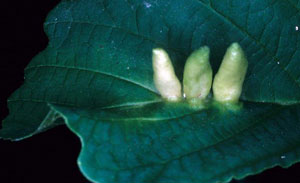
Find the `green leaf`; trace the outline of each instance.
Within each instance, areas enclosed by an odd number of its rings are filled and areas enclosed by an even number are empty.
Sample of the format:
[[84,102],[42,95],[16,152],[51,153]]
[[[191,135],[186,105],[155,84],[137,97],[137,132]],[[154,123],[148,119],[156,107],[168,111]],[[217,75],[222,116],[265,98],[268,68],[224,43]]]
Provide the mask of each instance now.
[[92,181],[111,183],[117,182],[146,183],[200,183],[227,182],[233,178],[241,179],[247,175],[258,173],[265,169],[278,165],[286,167],[300,160],[300,105],[283,106],[279,105],[254,103],[245,102],[242,111],[232,112],[212,106],[199,110],[190,107],[184,103],[177,104],[160,102],[156,104],[108,109],[73,109],[57,106],[53,107],[63,114],[69,128],[81,138],[82,148],[78,162],[82,172]]
[[[62,123],[57,112],[64,118],[70,128],[81,138],[83,147],[80,158],[80,166],[84,174],[95,182],[110,182],[117,178],[121,182],[176,182],[203,182],[228,181],[233,176],[240,178],[277,165],[285,167],[300,160],[299,150],[300,63],[300,32],[296,28],[300,23],[300,4],[295,0],[284,1],[254,0],[211,1],[200,0],[64,0],[50,13],[44,25],[49,41],[48,47],[34,58],[25,70],[25,83],[8,100],[10,114],[4,121],[0,134],[1,138],[16,140],[28,137]],[[215,74],[226,49],[233,42],[239,42],[244,49],[249,62],[248,70],[241,99],[244,105],[240,111],[230,112],[218,105],[210,104],[202,109],[191,108],[183,102],[176,104],[164,103],[154,86],[151,53],[153,48],[160,47],[166,49],[172,60],[177,76],[182,80],[183,70],[186,58],[195,50],[204,45],[209,46],[211,51],[211,64]]]
[[275,3],[268,1],[237,1],[229,2],[189,0],[185,1],[177,0],[133,1],[117,0],[79,0],[75,1],[62,1],[49,15],[44,25],[45,29],[50,41],[47,49],[42,52],[34,58],[25,70],[25,84],[7,100],[11,114],[3,123],[4,129],[0,133],[1,138],[14,139],[20,139],[33,134],[50,110],[47,103],[76,107],[91,106],[113,106],[158,101],[159,97],[153,84],[151,60],[151,50],[155,47],[164,47],[171,56],[178,77],[182,79],[183,66],[188,55],[194,50],[204,45],[208,45],[211,49],[211,62],[215,73],[227,46],[233,42],[239,42],[244,48],[249,60],[249,67],[242,95],[243,100],[255,102],[263,102],[283,104],[297,104],[300,99],[300,91],[299,80],[300,76],[298,59],[300,55],[299,42],[299,31],[295,31],[295,26],[300,25],[299,4],[292,1],[279,1]]

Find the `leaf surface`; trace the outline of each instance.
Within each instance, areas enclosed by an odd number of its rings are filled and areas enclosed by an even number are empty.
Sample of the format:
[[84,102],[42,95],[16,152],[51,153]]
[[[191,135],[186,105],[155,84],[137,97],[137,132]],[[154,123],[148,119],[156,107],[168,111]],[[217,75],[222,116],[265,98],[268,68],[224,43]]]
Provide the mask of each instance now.
[[82,148],[78,162],[82,172],[91,180],[95,182],[104,182],[108,183],[119,182],[146,183],[200,183],[227,182],[234,178],[240,179],[250,174],[258,173],[268,168],[278,165],[288,167],[299,160],[300,150],[300,105],[295,105],[284,107],[280,105],[251,103],[245,102],[242,110],[234,112],[214,106],[209,106],[200,110],[191,108],[186,104],[163,103],[159,103],[133,107],[102,110],[92,109],[73,109],[55,106],[56,110],[60,111],[65,117],[66,122],[70,129],[81,138]]

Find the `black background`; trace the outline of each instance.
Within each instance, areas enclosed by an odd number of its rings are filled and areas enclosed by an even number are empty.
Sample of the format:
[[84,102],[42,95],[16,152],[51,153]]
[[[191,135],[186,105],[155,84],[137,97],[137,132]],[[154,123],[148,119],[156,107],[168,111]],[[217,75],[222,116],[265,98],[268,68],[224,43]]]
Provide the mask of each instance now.
[[[65,183],[69,182],[76,183],[87,183],[88,181],[83,177],[78,168],[76,162],[80,149],[80,144],[79,139],[64,126],[60,126],[46,132],[18,142],[13,142],[0,140],[0,183],[33,183],[37,182],[42,183]],[[0,45],[1,47],[0,88],[1,95],[0,102],[1,120],[7,116],[8,112],[6,105],[6,101],[10,94],[22,84],[24,75],[24,68],[35,55],[46,47],[48,40],[43,30],[43,23],[47,14],[60,0],[27,0],[23,1],[15,2],[13,6],[2,6],[1,29],[1,41]],[[258,175],[248,177],[245,182],[254,183],[264,183],[268,182],[277,183],[300,183],[300,162],[287,169],[283,169],[278,167],[265,171]]]

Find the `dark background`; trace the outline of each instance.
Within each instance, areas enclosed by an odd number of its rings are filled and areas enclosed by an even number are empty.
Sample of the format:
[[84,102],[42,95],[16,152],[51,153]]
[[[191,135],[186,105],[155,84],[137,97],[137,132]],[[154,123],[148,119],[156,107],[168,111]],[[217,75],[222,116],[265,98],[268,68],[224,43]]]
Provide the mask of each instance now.
[[[76,183],[87,183],[88,181],[83,177],[78,168],[76,162],[80,149],[80,144],[79,139],[64,126],[60,126],[46,132],[18,142],[13,142],[0,140],[0,183],[33,183],[37,182],[42,183],[65,183],[69,182]],[[46,47],[48,40],[43,30],[43,23],[47,14],[60,0],[28,0],[16,2],[14,6],[2,6],[1,28],[0,41],[1,50],[0,73],[0,90],[1,94],[0,103],[1,120],[7,116],[8,112],[6,105],[6,101],[10,94],[22,84],[24,75],[24,68],[34,56]],[[278,167],[265,171],[259,175],[251,176],[245,179],[245,182],[254,183],[264,183],[268,182],[277,183],[300,183],[300,163],[299,163],[287,169],[283,169]]]

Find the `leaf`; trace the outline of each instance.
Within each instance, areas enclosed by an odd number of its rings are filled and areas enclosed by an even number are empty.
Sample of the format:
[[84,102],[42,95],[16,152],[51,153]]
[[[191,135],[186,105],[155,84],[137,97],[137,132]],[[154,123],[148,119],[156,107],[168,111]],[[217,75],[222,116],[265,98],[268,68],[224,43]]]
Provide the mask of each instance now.
[[[227,181],[233,176],[240,178],[277,165],[286,167],[299,160],[299,117],[300,85],[299,42],[300,33],[294,28],[300,24],[300,5],[295,1],[274,1],[262,0],[258,1],[152,0],[64,0],[50,13],[44,25],[49,41],[48,47],[34,58],[25,70],[26,80],[22,87],[13,94],[8,101],[10,114],[4,121],[0,137],[13,140],[21,139],[35,134],[44,121],[48,121],[46,130],[62,122],[62,120],[48,120],[47,116],[57,112],[64,118],[70,128],[82,139],[83,149],[80,157],[81,167],[85,175],[94,181],[104,180],[109,183],[112,178],[111,173],[119,169],[111,164],[112,158],[119,158],[121,167],[126,168],[138,166],[138,159],[134,160],[134,154],[146,158],[140,160],[152,164],[161,163],[154,167],[147,167],[135,172],[137,177],[148,183],[152,179],[162,180],[167,173],[160,170],[162,164],[171,159],[184,157],[191,168],[182,170],[175,164],[171,174],[181,176],[182,182],[197,181]],[[192,51],[204,45],[209,45],[211,52],[211,63],[215,74],[226,49],[233,42],[240,42],[248,57],[249,65],[241,99],[245,106],[237,113],[223,111],[214,105],[207,106],[203,109],[192,109],[183,102],[171,105],[163,102],[153,84],[151,58],[152,48],[161,47],[167,50],[171,57],[177,75],[182,81],[183,69],[186,59]],[[160,134],[160,136],[149,136],[155,139],[157,158],[143,154],[138,148],[150,148],[146,136],[138,137],[138,130],[149,134],[152,129],[151,135]],[[106,133],[106,129],[94,128],[106,125],[117,131],[112,131],[109,138],[116,141],[119,146],[104,146],[98,154],[92,152],[99,147],[96,143],[108,137],[102,137]],[[135,152],[122,159],[118,157],[107,157],[111,154],[122,155],[117,148],[125,150],[128,145]],[[126,177],[134,171],[117,176],[120,182],[136,181]],[[92,157],[100,159],[103,163],[84,161]],[[127,134],[133,142],[120,143],[125,140],[122,134]],[[181,129],[170,130],[166,125],[174,126],[183,125]],[[194,152],[200,156],[183,156],[188,152]],[[89,136],[100,136],[101,138],[89,140]],[[192,172],[193,168],[201,172],[196,175]],[[167,150],[174,151],[174,155],[167,154]],[[169,139],[176,136],[174,143]],[[88,129],[82,131],[81,126]],[[167,182],[173,181],[171,176]],[[141,143],[133,145],[134,141]],[[109,148],[114,151],[108,153]]]
[[168,50],[176,68],[177,76],[181,78],[185,60],[192,51],[204,45],[208,45],[212,49],[211,62],[215,73],[228,45],[235,41],[239,42],[244,48],[248,55],[249,67],[242,96],[245,101],[285,104],[294,104],[299,102],[300,96],[299,76],[300,76],[298,59],[300,55],[299,42],[299,33],[294,27],[300,24],[299,11],[299,4],[289,1],[281,1],[274,3],[267,1],[240,1],[229,2],[190,0],[184,1],[176,0],[136,1],[114,0],[80,0],[75,1],[62,1],[49,15],[44,25],[45,29],[50,41],[47,49],[35,57],[25,70],[25,84],[9,98],[8,103],[10,115],[4,122],[0,136],[7,139],[16,139],[30,136],[38,127],[50,110],[46,103],[70,106],[112,106],[155,101],[159,98],[153,84],[150,58],[152,47],[162,47]]
[[242,110],[237,112],[219,110],[213,105],[199,111],[189,107],[188,104],[162,103],[130,107],[126,107],[103,110],[93,109],[73,109],[57,106],[53,107],[62,113],[69,128],[81,138],[82,148],[78,162],[82,172],[93,182],[102,182],[161,183],[200,183],[227,182],[233,178],[240,179],[250,174],[258,173],[265,169],[278,165],[287,167],[298,161],[300,156],[300,105],[293,105],[286,107],[281,105],[253,103],[245,102]]
[[[184,2],[174,1],[172,5],[168,5],[168,1],[145,2],[107,1],[78,1],[74,2],[64,1],[51,13],[45,24],[45,30],[50,39],[48,48],[32,60],[25,72],[27,78],[23,87],[8,100],[12,115],[3,125],[7,130],[1,133],[3,137],[12,139],[25,136],[33,132],[48,113],[49,109],[46,102],[71,106],[86,106],[92,104],[97,106],[116,105],[144,100],[150,101],[157,96],[149,91],[155,91],[151,76],[152,72],[149,60],[151,47],[160,46],[168,48],[173,55],[173,59],[176,63],[178,75],[182,76],[182,66],[187,55],[193,50],[204,44],[208,44],[214,50],[212,59],[215,72],[226,46],[233,41],[241,41],[248,53],[253,54],[249,58],[250,65],[243,95],[243,100],[263,102],[286,103],[297,103],[300,97],[299,86],[299,66],[296,59],[299,54],[298,45],[299,34],[290,27],[297,24],[300,8],[289,3],[282,4],[289,7],[294,11],[288,11],[280,6],[270,10],[267,2],[263,3],[244,2],[228,8],[229,4],[215,3],[207,4],[196,0]],[[124,91],[117,92],[116,96],[110,95],[108,102],[102,101],[102,97],[96,97],[96,93],[102,93],[108,90],[111,83],[116,80],[133,84],[132,88],[147,89],[141,95],[121,100],[119,96],[123,96]],[[274,11],[282,16],[269,24],[265,25],[272,17],[265,16],[265,22],[261,22],[260,16],[244,10],[251,8],[258,11],[257,6],[264,11]],[[235,16],[239,11],[250,14],[248,24],[244,26],[245,21],[240,20],[243,16]],[[13,131],[20,123],[25,124],[27,130],[17,133]],[[173,16],[180,6],[187,7],[180,10],[180,18]],[[104,87],[95,86],[95,80],[102,80],[106,80],[100,84]],[[24,114],[21,118],[14,113],[14,108]],[[112,8],[113,6],[120,7],[125,7],[122,11]],[[74,95],[66,95],[70,91],[75,92]],[[155,17],[149,15],[150,13],[160,15]],[[267,30],[272,28],[272,33],[268,34]],[[37,114],[30,114],[38,108]],[[261,23],[260,27],[256,23],[258,19]],[[274,32],[278,32],[278,36],[274,38]],[[264,75],[273,71],[270,76]],[[89,83],[82,86],[83,81]],[[219,9],[227,7],[226,11]],[[77,96],[84,94],[78,100]],[[258,78],[265,78],[260,82]],[[81,9],[90,9],[87,12]],[[115,90],[113,84],[111,91]],[[141,44],[144,49],[139,49]],[[129,72],[135,69],[135,73]],[[249,25],[254,22],[255,26]],[[119,101],[113,100],[117,97]],[[289,88],[288,92],[284,88]]]

